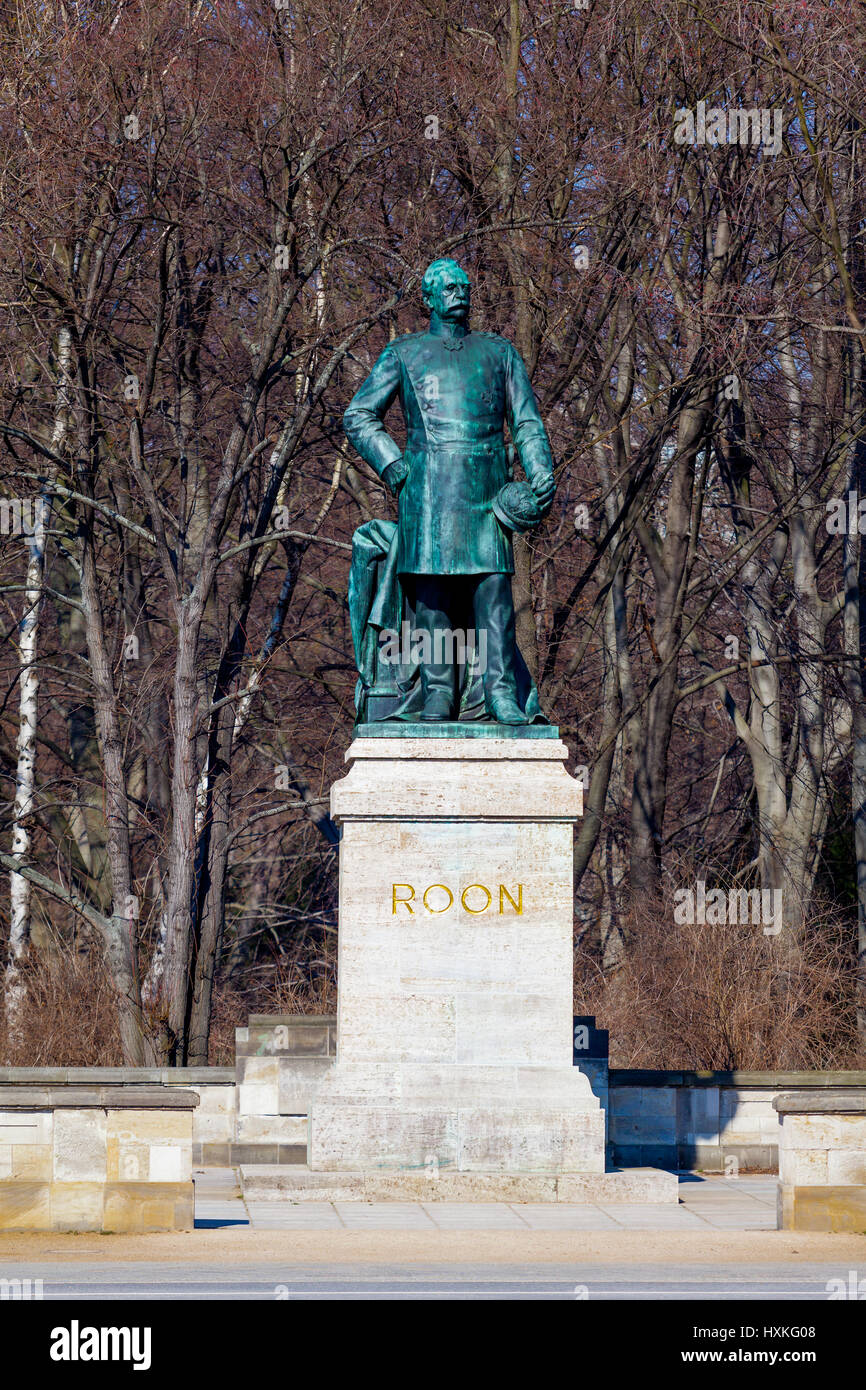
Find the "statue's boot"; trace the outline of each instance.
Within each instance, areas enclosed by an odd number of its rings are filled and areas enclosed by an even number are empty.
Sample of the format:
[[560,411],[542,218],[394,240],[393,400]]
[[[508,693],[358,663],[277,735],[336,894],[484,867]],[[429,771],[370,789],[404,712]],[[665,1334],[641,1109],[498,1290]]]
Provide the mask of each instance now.
[[495,696],[486,696],[486,701],[489,711],[496,723],[506,725],[524,725],[530,722],[514,697],[500,692]]
[[477,653],[482,667],[481,675],[488,712],[497,723],[508,725],[523,725],[529,722],[517,699],[515,620],[510,573],[490,573],[476,583],[473,601]]
[[456,668],[453,661],[432,659],[444,651],[443,635],[451,626],[446,606],[448,599],[447,583],[440,576],[414,576],[415,631],[424,636],[421,645],[420,676],[423,704],[419,719],[425,722],[444,722],[454,718],[456,679]]
[[444,692],[434,690],[425,696],[423,707],[419,717],[422,722],[442,722],[449,721],[453,718],[451,700]]

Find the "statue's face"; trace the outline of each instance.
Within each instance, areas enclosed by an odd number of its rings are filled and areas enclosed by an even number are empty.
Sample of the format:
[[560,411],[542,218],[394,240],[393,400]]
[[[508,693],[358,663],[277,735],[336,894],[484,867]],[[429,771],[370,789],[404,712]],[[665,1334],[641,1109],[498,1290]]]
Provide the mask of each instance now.
[[468,277],[463,270],[455,266],[444,270],[437,276],[429,293],[425,295],[425,301],[429,309],[434,312],[443,320],[461,322],[468,317],[470,306],[470,286]]

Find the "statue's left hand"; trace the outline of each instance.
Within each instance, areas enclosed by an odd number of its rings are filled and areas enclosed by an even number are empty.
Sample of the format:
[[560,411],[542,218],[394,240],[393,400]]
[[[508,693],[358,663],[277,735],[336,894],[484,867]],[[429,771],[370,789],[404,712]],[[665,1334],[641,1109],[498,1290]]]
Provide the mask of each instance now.
[[383,480],[394,496],[398,495],[408,476],[409,470],[404,458],[401,457],[385,467],[382,474]]

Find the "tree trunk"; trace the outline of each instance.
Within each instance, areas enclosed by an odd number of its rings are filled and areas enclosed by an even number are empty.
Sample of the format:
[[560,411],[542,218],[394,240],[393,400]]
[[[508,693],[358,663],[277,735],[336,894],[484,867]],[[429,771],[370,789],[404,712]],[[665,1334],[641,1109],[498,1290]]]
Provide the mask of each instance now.
[[175,670],[173,707],[174,747],[172,786],[172,822],[167,856],[168,884],[166,907],[164,1051],[167,1064],[182,1065],[183,1058],[191,943],[191,929],[194,886],[196,799],[198,780],[196,745],[198,726],[198,689],[196,660],[202,605],[196,597],[178,603],[177,661]]
[[[24,610],[19,626],[18,660],[19,664],[19,729],[17,743],[17,763],[12,835],[12,855],[21,862],[26,861],[31,845],[30,820],[34,808],[38,675],[36,663],[39,613],[42,595],[45,535],[44,514],[49,504],[41,496],[36,502],[32,533],[28,540],[29,556],[25,583]],[[19,873],[10,873],[10,926],[4,997],[7,1031],[10,1048],[15,1045],[20,1027],[26,992],[20,973],[20,965],[27,953],[30,937],[31,909],[31,890],[29,880]]]
[[[24,863],[31,844],[30,820],[34,807],[39,678],[37,664],[39,616],[45,568],[45,522],[50,510],[50,497],[43,495],[36,500],[28,546],[29,555],[25,583],[23,612],[19,628],[18,656],[19,670],[19,729],[17,741],[17,762],[12,834],[12,856]],[[26,993],[20,974],[20,966],[28,951],[31,931],[31,885],[25,876],[12,872],[10,876],[10,925],[4,994],[7,1034],[10,1046],[14,1046],[20,1026]],[[54,426],[50,443],[55,455],[62,450],[68,425],[68,378],[71,355],[71,333],[67,326],[59,329],[57,356],[57,389]]]
[[[852,745],[851,802],[854,837],[858,917],[857,943],[856,1002],[857,1030],[861,1046],[866,1053],[866,671],[866,548],[860,535],[845,535],[845,583],[844,646],[849,660],[846,664],[847,688],[852,710]],[[860,440],[855,447],[851,486],[860,498],[866,497],[866,442]],[[861,398],[866,400],[866,392],[861,381]]]

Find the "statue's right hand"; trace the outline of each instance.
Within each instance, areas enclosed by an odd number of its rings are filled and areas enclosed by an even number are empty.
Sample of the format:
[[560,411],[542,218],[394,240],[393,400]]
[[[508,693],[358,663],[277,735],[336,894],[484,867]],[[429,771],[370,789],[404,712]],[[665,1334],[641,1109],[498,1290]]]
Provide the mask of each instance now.
[[385,467],[382,476],[385,483],[395,497],[398,496],[408,476],[409,468],[402,456]]
[[556,485],[552,476],[537,484],[531,484],[535,496],[540,506],[546,508],[552,503],[556,490]]

